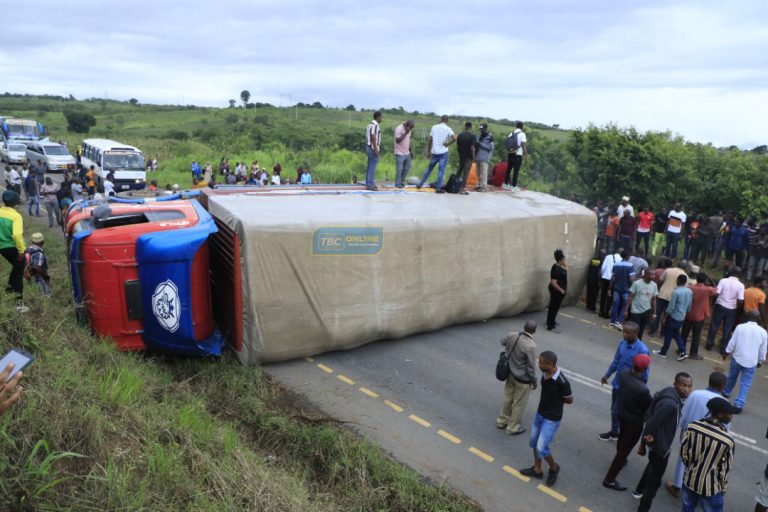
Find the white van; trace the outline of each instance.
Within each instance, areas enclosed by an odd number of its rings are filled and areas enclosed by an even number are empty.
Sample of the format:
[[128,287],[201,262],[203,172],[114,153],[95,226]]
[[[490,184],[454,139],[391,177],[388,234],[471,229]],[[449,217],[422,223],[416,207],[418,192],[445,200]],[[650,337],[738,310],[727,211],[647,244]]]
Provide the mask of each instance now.
[[9,164],[23,164],[27,161],[26,154],[26,145],[20,142],[9,141],[7,142],[0,142],[0,161]]
[[146,185],[146,174],[143,153],[136,147],[111,140],[103,139],[85,139],[82,143],[83,152],[81,159],[82,166],[88,169],[93,164],[95,172],[97,184],[101,184],[110,172],[114,177],[113,183],[117,192],[131,189],[136,190],[144,189]]
[[42,161],[45,172],[64,171],[69,169],[74,170],[76,162],[74,158],[63,145],[51,142],[36,141],[26,143],[26,157],[31,167],[38,167],[38,160]]

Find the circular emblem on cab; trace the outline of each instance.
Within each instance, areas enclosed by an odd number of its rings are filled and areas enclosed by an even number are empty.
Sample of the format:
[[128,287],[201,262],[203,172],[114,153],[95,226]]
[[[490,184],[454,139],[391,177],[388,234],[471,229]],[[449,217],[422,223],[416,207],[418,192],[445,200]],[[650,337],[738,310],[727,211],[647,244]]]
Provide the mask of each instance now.
[[158,284],[152,296],[152,310],[154,314],[161,326],[170,332],[174,332],[178,329],[180,321],[180,299],[177,286],[171,280],[167,280]]

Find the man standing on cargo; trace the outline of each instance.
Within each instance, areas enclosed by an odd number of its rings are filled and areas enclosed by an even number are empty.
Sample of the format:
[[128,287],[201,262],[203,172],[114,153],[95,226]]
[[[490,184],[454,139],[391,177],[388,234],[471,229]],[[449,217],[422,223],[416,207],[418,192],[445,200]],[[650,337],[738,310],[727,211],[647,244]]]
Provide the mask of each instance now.
[[488,177],[488,173],[490,161],[493,154],[495,143],[493,136],[489,133],[487,123],[480,124],[480,133],[477,139],[476,146],[475,159],[477,167],[478,184],[476,191],[483,192],[487,191]]
[[527,430],[520,425],[520,420],[526,407],[530,391],[537,388],[535,369],[537,359],[536,354],[536,345],[533,338],[537,328],[537,323],[532,320],[527,320],[524,326],[524,331],[520,333],[511,333],[500,341],[505,348],[510,370],[504,389],[504,400],[495,426],[500,429],[506,429],[506,433],[510,435],[519,435]]
[[461,184],[459,189],[463,190],[466,186],[467,181],[476,152],[475,145],[476,138],[472,131],[472,123],[468,121],[465,124],[464,130],[457,138],[457,149],[459,160],[458,172]]
[[395,171],[395,187],[399,189],[405,187],[407,175],[410,171],[412,162],[411,133],[416,124],[413,120],[407,120],[396,127],[394,134],[394,152],[396,168]]
[[11,265],[12,269],[9,276],[6,292],[14,292],[19,303],[16,310],[23,313],[29,310],[23,304],[23,277],[25,265],[25,254],[26,248],[23,236],[23,219],[15,208],[19,203],[20,199],[18,193],[13,190],[5,190],[2,195],[3,206],[0,210],[0,253]]
[[440,122],[432,127],[430,133],[427,150],[431,157],[427,168],[424,173],[420,182],[417,186],[417,189],[422,188],[436,165],[438,166],[438,176],[435,188],[436,193],[444,193],[442,186],[443,178],[448,159],[448,146],[457,141],[457,137],[451,128],[447,124],[449,119],[447,115],[443,115]]
[[366,151],[368,160],[366,174],[366,189],[373,191],[378,190],[375,184],[375,173],[380,154],[381,134],[380,126],[382,118],[381,112],[377,111],[373,115],[373,119],[369,124],[366,130]]
[[[523,122],[517,121],[515,130],[509,134],[507,141],[508,157],[508,164],[505,182],[506,188],[510,188],[514,191],[520,190],[517,184],[520,170],[524,156],[528,157],[527,146],[527,139],[526,135],[523,131]],[[512,175],[510,182],[510,174]]]

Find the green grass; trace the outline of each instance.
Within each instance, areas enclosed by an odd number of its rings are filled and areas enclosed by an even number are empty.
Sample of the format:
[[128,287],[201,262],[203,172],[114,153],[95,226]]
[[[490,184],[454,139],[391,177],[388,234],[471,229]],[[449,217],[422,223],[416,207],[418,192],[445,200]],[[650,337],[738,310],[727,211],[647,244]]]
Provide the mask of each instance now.
[[[66,274],[65,245],[58,234],[38,226],[27,226],[27,234],[37,229],[45,233],[54,289],[52,298],[41,297],[31,285],[25,289],[25,300],[32,310],[24,315],[17,314],[8,296],[0,301],[0,351],[19,345],[37,356],[36,362],[25,371],[23,399],[0,419],[0,510],[147,511],[278,511],[479,510],[473,503],[445,488],[433,486],[374,446],[301,403],[264,375],[259,367],[244,367],[227,355],[218,360],[177,359],[173,360],[115,351],[110,342],[97,339],[76,322]],[[0,266],[0,279],[7,279],[8,265]]]

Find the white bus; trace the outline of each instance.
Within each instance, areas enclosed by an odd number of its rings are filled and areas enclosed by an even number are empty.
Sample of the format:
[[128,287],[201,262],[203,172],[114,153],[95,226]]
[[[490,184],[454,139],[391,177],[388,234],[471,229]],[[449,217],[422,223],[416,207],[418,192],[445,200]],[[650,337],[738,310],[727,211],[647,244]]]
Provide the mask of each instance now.
[[101,184],[110,172],[114,175],[114,185],[117,192],[130,189],[143,189],[146,185],[146,174],[143,154],[138,148],[110,140],[104,139],[87,139],[82,142],[82,164],[87,170],[93,164],[97,178],[97,184]]

